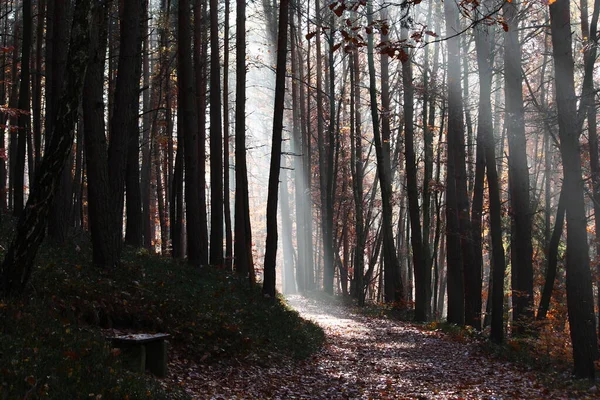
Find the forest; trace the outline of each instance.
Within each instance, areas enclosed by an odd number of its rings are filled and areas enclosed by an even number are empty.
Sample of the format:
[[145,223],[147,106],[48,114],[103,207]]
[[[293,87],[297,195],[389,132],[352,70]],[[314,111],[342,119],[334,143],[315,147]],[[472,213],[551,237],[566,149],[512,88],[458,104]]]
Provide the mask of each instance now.
[[[600,0],[327,0],[209,0],[0,0],[0,295],[4,324],[25,298],[56,299],[51,290],[83,301],[72,285],[81,285],[81,296],[103,279],[141,286],[136,265],[158,259],[166,279],[185,279],[214,279],[244,293],[260,289],[260,300],[277,304],[280,295],[327,296],[363,309],[378,307],[426,327],[445,323],[471,332],[496,346],[527,347],[568,363],[573,376],[594,381],[599,358],[600,312],[600,168],[598,148],[599,71],[596,67]],[[59,283],[60,265],[70,252],[75,257],[67,276],[88,276],[79,283]],[[59,315],[79,314],[64,301]],[[85,315],[103,326],[103,311]],[[38,392],[45,386],[24,380]]]

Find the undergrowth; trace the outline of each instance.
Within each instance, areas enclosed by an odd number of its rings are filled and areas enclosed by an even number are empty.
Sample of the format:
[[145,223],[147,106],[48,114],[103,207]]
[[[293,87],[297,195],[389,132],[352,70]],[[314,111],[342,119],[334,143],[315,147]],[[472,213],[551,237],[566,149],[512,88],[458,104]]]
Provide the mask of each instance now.
[[41,252],[28,292],[20,299],[0,303],[0,399],[35,398],[67,399],[90,398],[104,399],[187,398],[181,393],[167,392],[149,376],[137,375],[124,370],[118,352],[112,351],[101,328],[112,328],[135,332],[165,332],[171,334],[170,343],[196,362],[208,363],[226,358],[244,362],[269,362],[283,357],[304,358],[318,350],[324,339],[323,331],[313,323],[301,319],[295,311],[288,309],[280,299],[265,299],[257,287],[252,288],[229,272],[209,267],[198,269],[185,264],[127,249],[121,267],[106,271],[90,266],[91,255],[86,240],[76,241],[62,248],[45,247]]

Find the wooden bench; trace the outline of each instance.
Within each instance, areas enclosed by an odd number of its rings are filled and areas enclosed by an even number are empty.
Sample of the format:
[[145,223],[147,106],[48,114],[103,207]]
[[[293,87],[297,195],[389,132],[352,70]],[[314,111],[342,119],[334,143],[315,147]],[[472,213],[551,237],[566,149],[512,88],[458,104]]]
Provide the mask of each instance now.
[[121,349],[126,364],[132,371],[143,373],[147,369],[155,375],[159,377],[165,377],[167,373],[167,345],[166,341],[170,336],[169,334],[160,333],[156,334],[130,334],[117,336],[108,338],[116,348]]

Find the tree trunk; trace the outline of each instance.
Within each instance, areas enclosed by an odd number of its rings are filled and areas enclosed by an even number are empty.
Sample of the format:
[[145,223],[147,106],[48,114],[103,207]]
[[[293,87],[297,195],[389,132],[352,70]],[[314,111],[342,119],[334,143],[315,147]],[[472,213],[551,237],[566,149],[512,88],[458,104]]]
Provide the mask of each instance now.
[[180,131],[183,138],[185,173],[185,201],[187,241],[187,250],[188,262],[192,265],[199,266],[206,257],[201,253],[202,247],[200,231],[200,213],[202,213],[199,202],[199,192],[197,186],[198,178],[198,125],[197,121],[193,74],[192,55],[190,51],[191,45],[190,0],[179,0],[178,7],[178,70],[178,114],[184,118],[178,118],[178,137]]
[[[484,153],[485,170],[487,175],[492,249],[493,278],[492,287],[492,325],[491,340],[499,344],[503,339],[503,310],[505,260],[504,249],[502,241],[502,216],[500,190],[496,167],[495,142],[493,132],[492,110],[491,101],[492,71],[493,59],[491,48],[493,38],[487,25],[479,24],[476,29],[476,44],[480,91],[479,97],[478,140],[478,157],[479,159],[480,146]],[[481,244],[481,230],[477,239]],[[482,216],[479,216],[479,224]]]
[[504,62],[505,74],[506,123],[510,156],[509,161],[509,185],[512,220],[511,251],[511,277],[513,308],[513,326],[516,334],[525,333],[523,324],[533,319],[533,281],[531,223],[531,216],[529,192],[529,172],[527,163],[525,129],[522,81],[521,48],[518,37],[518,2],[506,2],[504,6],[504,17],[508,25],[508,30],[505,36]]
[[579,132],[577,128],[576,97],[574,87],[574,78],[570,15],[570,0],[558,0],[550,5],[550,17],[555,70],[555,83],[561,153],[563,164],[565,200],[566,206],[567,230],[566,281],[569,322],[573,347],[574,371],[576,377],[594,379],[595,373],[594,363],[598,358],[598,349],[596,338],[593,291],[589,260],[589,252],[587,238],[587,223],[585,210],[581,164],[581,156],[579,150]]
[[[384,150],[380,133],[379,117],[377,105],[377,97],[376,82],[374,60],[374,54],[373,34],[368,34],[368,64],[369,72],[371,112],[373,123],[373,131],[377,162],[377,171],[379,175],[382,201],[383,249],[385,261],[386,275],[385,284],[387,288],[385,291],[385,298],[386,302],[403,302],[405,298],[400,270],[400,264],[394,242],[392,224],[391,183],[391,177],[390,156]],[[372,0],[367,1],[367,19],[369,24],[373,24],[373,19]]]
[[563,191],[561,189],[555,221],[554,229],[548,243],[547,253],[545,281],[541,296],[536,319],[540,321],[545,319],[550,306],[550,302],[557,274],[558,249],[563,231],[565,211],[565,196]]
[[[292,115],[293,121],[292,134],[292,145],[294,172],[294,180],[296,215],[296,232],[298,255],[295,273],[295,278],[297,290],[302,293],[306,290],[307,262],[311,257],[307,250],[305,215],[305,208],[310,207],[304,200],[306,188],[305,181],[305,167],[304,163],[305,157],[301,125],[303,122],[303,113],[300,109],[304,104],[304,100],[301,95],[299,89],[303,84],[303,79],[301,65],[303,61],[298,49],[298,38],[300,35],[300,27],[296,25],[293,10],[294,6],[298,7],[297,1],[290,9],[290,42],[291,64],[293,78],[291,82],[292,88]],[[301,22],[299,18],[298,25]]]
[[237,274],[243,278],[248,279],[251,285],[255,283],[255,277],[252,250],[252,240],[249,210],[249,198],[246,153],[246,121],[245,116],[246,94],[246,0],[236,0],[236,103],[235,126],[235,180],[236,184],[235,201],[235,240],[234,244],[235,266]]
[[[131,62],[134,63],[135,74],[130,83],[134,92],[131,96],[131,112],[128,117],[127,130],[128,130],[126,172],[126,226],[125,243],[136,248],[143,247],[142,194],[140,185],[139,154],[140,145],[139,134],[139,103],[140,81],[142,62],[142,45],[144,34],[144,20],[145,0],[133,0],[136,2],[135,17],[131,20],[129,30],[125,35],[136,37],[136,48],[137,52],[132,58]],[[124,6],[121,15],[123,23],[127,17]],[[124,72],[119,66],[118,75]],[[115,104],[119,104],[117,99]]]
[[95,51],[86,82],[84,101],[84,122],[88,172],[90,212],[93,248],[93,260],[96,265],[104,267],[113,267],[119,264],[123,238],[122,227],[124,193],[127,163],[127,156],[131,130],[137,125],[138,110],[139,80],[141,71],[142,15],[144,0],[124,1],[119,57],[119,70],[115,90],[115,108],[112,114],[110,143],[107,150],[104,128],[103,91],[104,71],[104,27],[99,27],[100,31],[96,33],[99,46]]
[[220,52],[218,27],[219,23],[218,0],[210,0],[210,44],[211,48],[210,71],[210,147],[211,211],[210,256],[210,264],[218,266],[223,265],[223,207],[223,163],[222,159],[223,153],[223,145],[221,111],[220,59]]
[[42,84],[43,54],[44,24],[46,5],[46,0],[39,0],[37,3],[37,20],[35,46],[36,50],[35,53],[36,57],[35,61],[34,76],[32,80],[32,110],[33,124],[34,166],[30,171],[30,180],[35,178],[35,172],[38,170],[41,159],[42,151],[41,141],[42,121]]
[[289,0],[281,0],[280,7],[277,52],[276,79],[273,126],[273,132],[269,179],[267,206],[267,231],[266,250],[264,264],[264,273],[263,294],[275,300],[276,272],[277,234],[277,203],[281,158],[285,88],[288,19],[289,15]]
[[351,157],[353,189],[355,209],[355,224],[356,246],[354,254],[354,260],[355,264],[354,269],[355,290],[359,306],[364,306],[365,302],[364,257],[366,242],[366,237],[364,224],[363,189],[363,181],[364,175],[362,141],[361,125],[362,125],[361,111],[360,80],[360,68],[358,48],[354,48],[352,52],[351,73]]
[[74,12],[64,89],[59,100],[59,107],[52,134],[36,180],[36,185],[19,220],[16,230],[16,235],[8,249],[1,268],[1,293],[3,297],[21,293],[28,282],[39,245],[43,239],[53,195],[56,193],[61,172],[70,153],[82,89],[88,64],[90,37],[89,32],[90,22],[89,18],[90,0],[76,0]]
[[[448,45],[448,118],[447,151],[446,202],[447,258],[448,322],[461,325],[465,323],[465,284],[463,280],[463,258],[467,258],[466,254],[461,254],[461,232],[459,218],[460,213],[459,209],[457,180],[459,175],[458,171],[459,165],[458,147],[463,146],[463,157],[464,155],[464,130],[462,108],[462,97],[460,83],[460,60],[459,37],[450,37],[459,31],[458,18],[454,3],[445,2],[444,7],[447,27]],[[464,168],[464,156],[462,162]]]
[[198,205],[200,212],[200,227],[199,225],[201,265],[207,265],[209,256],[209,243],[208,224],[206,198],[206,134],[207,62],[208,64],[207,23],[208,18],[207,13],[208,6],[204,0],[195,0],[194,7],[194,40],[195,90],[197,109],[198,137],[198,175],[197,179],[198,201]]
[[[430,315],[431,287],[431,271],[426,267],[420,216],[418,183],[417,172],[417,164],[414,141],[414,96],[413,77],[411,59],[408,54],[402,60],[402,78],[404,89],[404,112],[405,134],[405,152],[407,187],[408,207],[410,218],[413,265],[415,277],[415,321],[427,321]],[[408,27],[402,26],[402,40],[406,40],[408,36]]]
[[[322,74],[324,69],[322,60],[321,39],[320,34],[315,36],[316,44],[316,78],[317,82],[316,93],[317,123],[317,135],[319,178],[321,222],[323,254],[323,289],[326,293],[333,294],[334,286],[334,267],[332,227],[329,223],[332,219],[329,215],[329,185],[328,174],[333,173],[328,168],[327,158],[328,152],[332,151],[331,143],[327,144],[325,140],[324,119],[325,118],[323,110],[325,105]],[[322,24],[320,0],[315,0],[315,11],[318,24]]]
[[225,0],[225,18],[224,41],[224,59],[223,82],[223,140],[223,167],[224,173],[223,178],[224,196],[223,194],[224,204],[225,240],[226,244],[225,249],[225,264],[228,271],[232,271],[233,253],[233,242],[231,217],[230,192],[230,161],[229,157],[230,147],[229,105],[229,55],[230,51],[229,40],[229,24],[230,0]]
[[[152,158],[154,135],[154,127],[150,117],[157,118],[157,112],[151,111],[152,104],[151,97],[152,90],[150,88],[150,56],[149,52],[150,44],[150,33],[148,24],[149,8],[149,1],[146,0],[144,6],[143,38],[142,63],[143,101],[142,109],[143,113],[142,122],[142,145],[141,147],[142,159],[140,186],[142,198],[142,226],[143,246],[153,254],[155,250],[154,244],[155,238],[155,218],[156,214],[154,210],[155,198],[152,188],[152,168],[153,170]],[[160,76],[157,83],[160,88]],[[153,87],[153,91],[161,89]]]
[[30,128],[30,59],[32,39],[32,11],[31,0],[23,0],[23,29],[21,57],[21,69],[19,85],[19,91],[17,108],[19,109],[16,154],[14,158],[15,163],[13,171],[14,182],[13,183],[13,214],[18,218],[23,211],[25,194],[25,183],[24,179],[25,171],[26,143]]

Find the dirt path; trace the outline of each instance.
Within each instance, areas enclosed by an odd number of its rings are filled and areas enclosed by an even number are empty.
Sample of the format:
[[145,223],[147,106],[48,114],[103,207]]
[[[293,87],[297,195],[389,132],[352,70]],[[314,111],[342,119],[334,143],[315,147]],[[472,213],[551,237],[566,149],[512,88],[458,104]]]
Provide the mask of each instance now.
[[[323,303],[293,295],[288,301],[305,317],[312,319],[325,329],[327,340],[323,349],[310,359],[302,362],[279,363],[270,367],[239,365],[181,365],[172,373],[198,399],[380,399],[528,399],[573,398],[573,394],[567,395],[549,391],[537,382],[533,372],[522,371],[511,364],[492,360],[480,354],[475,345],[455,342],[418,329],[411,324],[355,314],[346,307]],[[590,392],[583,397],[580,392],[577,398],[595,398],[597,394]]]

